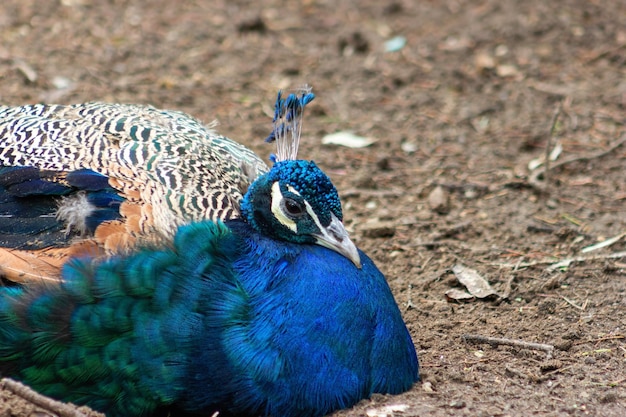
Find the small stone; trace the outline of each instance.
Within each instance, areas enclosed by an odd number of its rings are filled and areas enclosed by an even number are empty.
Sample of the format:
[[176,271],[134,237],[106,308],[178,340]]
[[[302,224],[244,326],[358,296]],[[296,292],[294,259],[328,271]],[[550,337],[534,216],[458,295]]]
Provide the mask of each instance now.
[[494,58],[486,52],[481,52],[476,55],[474,62],[476,66],[479,71],[489,70],[494,68],[496,65]]
[[466,405],[465,401],[459,400],[455,400],[451,402],[450,401],[449,406],[453,408],[460,409],[466,407]]
[[418,146],[416,143],[412,142],[404,142],[401,144],[401,148],[405,153],[410,154],[415,152],[418,150]]
[[415,214],[417,220],[422,221],[428,221],[432,219],[433,215],[431,211],[424,208],[420,209],[418,207],[418,209]]
[[546,201],[546,206],[551,209],[555,209],[559,207],[559,204],[557,200],[552,198],[551,198]]
[[60,76],[56,76],[52,78],[51,82],[53,86],[57,89],[63,89],[68,88],[72,85],[72,81],[68,78]]
[[509,50],[507,46],[502,44],[499,44],[494,50],[494,54],[499,57],[501,57],[506,56],[509,52]]
[[428,381],[424,381],[426,382],[423,382],[422,387],[423,391],[430,393],[431,393],[435,392],[433,388],[432,383]]
[[431,192],[428,197],[428,203],[432,211],[433,211],[439,214],[447,214],[449,211],[449,195],[447,191],[441,186],[436,186]]
[[520,75],[520,73],[516,66],[512,65],[504,64],[496,66],[496,74],[501,77],[505,78],[506,77],[516,77]]
[[373,210],[377,208],[378,206],[377,202],[372,200],[370,201],[369,201],[365,204],[365,208],[369,210]]
[[592,365],[596,363],[596,359],[595,358],[591,356],[588,356],[584,358],[584,363],[588,365]]
[[384,43],[385,51],[386,52],[395,52],[400,50],[404,48],[407,42],[406,38],[402,36],[397,36],[387,41]]
[[477,190],[474,188],[472,187],[465,190],[464,195],[465,198],[471,200],[477,198],[479,194]]

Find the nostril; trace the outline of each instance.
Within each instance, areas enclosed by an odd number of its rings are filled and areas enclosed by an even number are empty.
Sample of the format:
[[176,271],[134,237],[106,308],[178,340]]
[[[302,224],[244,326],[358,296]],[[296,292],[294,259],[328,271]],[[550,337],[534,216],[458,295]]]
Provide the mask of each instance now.
[[346,235],[334,225],[331,225],[330,229],[329,227],[329,232],[331,236],[339,242],[342,242],[345,236]]

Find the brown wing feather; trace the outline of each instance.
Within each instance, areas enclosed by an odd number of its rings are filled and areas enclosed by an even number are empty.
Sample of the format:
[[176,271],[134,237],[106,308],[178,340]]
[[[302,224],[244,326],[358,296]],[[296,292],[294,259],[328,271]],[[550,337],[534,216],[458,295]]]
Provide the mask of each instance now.
[[103,253],[99,246],[92,241],[84,241],[66,248],[48,248],[37,250],[21,250],[6,248],[0,248],[0,274],[11,281],[20,283],[38,281],[58,282],[60,271],[64,264],[69,258],[86,256],[93,257],[103,256]]

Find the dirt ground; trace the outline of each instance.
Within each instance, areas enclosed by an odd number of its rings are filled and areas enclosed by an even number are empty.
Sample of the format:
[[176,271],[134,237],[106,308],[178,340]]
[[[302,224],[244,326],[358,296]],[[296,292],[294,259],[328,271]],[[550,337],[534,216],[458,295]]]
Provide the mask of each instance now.
[[[37,102],[73,103],[93,100],[146,103],[187,112],[205,121],[220,120],[219,131],[267,156],[273,149],[264,144],[276,90],[309,83],[317,95],[306,116],[301,157],[316,160],[333,179],[343,199],[345,220],[357,244],[377,262],[389,281],[419,351],[423,381],[405,394],[392,397],[377,396],[335,416],[626,416],[626,237],[626,182],[626,25],[626,2],[593,0],[531,1],[500,0],[286,1],[173,1],[3,0],[0,10],[0,103],[15,105]],[[451,270],[461,263],[486,278],[497,295],[460,301],[458,292],[466,292]],[[323,135],[347,130],[376,141],[371,146],[357,149],[320,144]],[[520,346],[471,343],[464,335],[496,337],[552,345],[553,352]],[[0,393],[0,416],[27,416],[33,407],[5,391]],[[542,166],[531,171],[529,164],[546,155],[546,148],[563,150],[547,171]],[[582,249],[604,241],[608,246],[587,252]],[[395,46],[386,42],[403,36]]]

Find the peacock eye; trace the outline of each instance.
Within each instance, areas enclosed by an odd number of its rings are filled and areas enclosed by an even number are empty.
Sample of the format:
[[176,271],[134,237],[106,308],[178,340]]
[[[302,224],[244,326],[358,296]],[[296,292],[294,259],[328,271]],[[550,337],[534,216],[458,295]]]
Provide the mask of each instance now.
[[287,214],[293,217],[301,217],[304,213],[304,209],[303,205],[299,202],[291,198],[285,198],[283,201],[283,211]]

